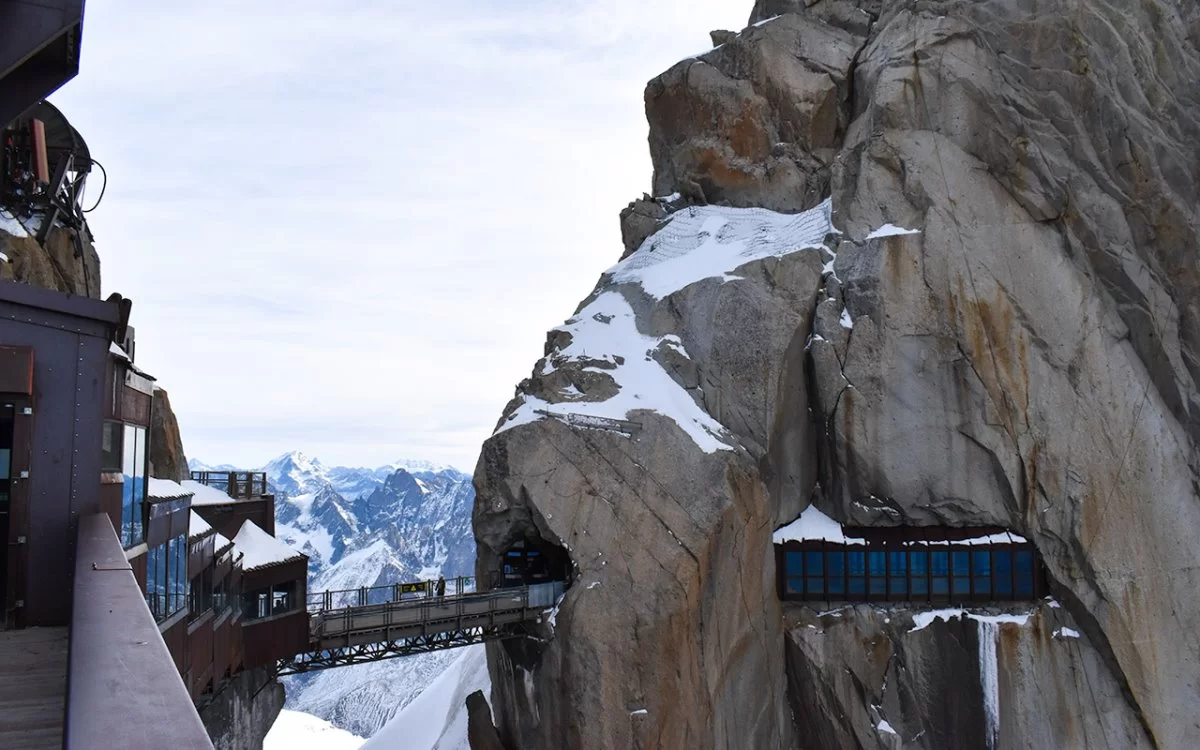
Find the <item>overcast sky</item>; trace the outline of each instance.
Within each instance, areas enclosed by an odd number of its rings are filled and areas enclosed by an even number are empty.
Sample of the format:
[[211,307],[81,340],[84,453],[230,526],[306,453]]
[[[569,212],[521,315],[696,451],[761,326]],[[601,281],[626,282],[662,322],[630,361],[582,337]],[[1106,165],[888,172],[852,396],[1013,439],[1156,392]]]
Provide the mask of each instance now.
[[208,462],[258,466],[279,453],[297,448],[330,464],[376,465],[402,458],[428,459],[470,470],[517,383],[531,372],[549,329],[563,322],[621,252],[618,210],[651,186],[642,95],[645,82],[680,59],[709,49],[708,30],[744,26],[751,0],[536,0],[532,2],[249,2],[159,3],[110,0],[87,4],[81,75],[53,97],[109,172],[109,189],[91,221],[102,263],[104,294],[119,292],[133,300],[139,364],[170,391],[188,455]]

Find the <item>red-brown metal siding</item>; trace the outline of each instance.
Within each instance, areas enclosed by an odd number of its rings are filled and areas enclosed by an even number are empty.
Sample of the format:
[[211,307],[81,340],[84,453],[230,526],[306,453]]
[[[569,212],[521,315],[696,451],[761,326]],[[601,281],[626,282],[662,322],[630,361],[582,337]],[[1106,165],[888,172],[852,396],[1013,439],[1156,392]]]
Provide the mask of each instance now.
[[63,626],[69,623],[71,585],[75,555],[76,518],[100,512],[100,440],[110,334],[119,319],[119,305],[49,291],[11,282],[0,282],[0,338],[6,345],[33,349],[32,448],[27,482],[28,514],[25,555],[23,625]]
[[0,346],[0,393],[31,395],[33,391],[33,371],[34,361],[33,350],[27,347]]
[[188,624],[186,616],[182,616],[168,628],[160,631],[178,671],[181,676],[186,675],[188,640]]
[[307,612],[303,609],[288,614],[257,621],[243,622],[242,631],[244,642],[246,668],[271,665],[277,660],[307,651],[309,647],[309,618]]
[[188,626],[188,649],[189,653],[188,670],[189,675],[188,686],[193,700],[205,691],[212,679],[214,657],[213,616],[210,611]]

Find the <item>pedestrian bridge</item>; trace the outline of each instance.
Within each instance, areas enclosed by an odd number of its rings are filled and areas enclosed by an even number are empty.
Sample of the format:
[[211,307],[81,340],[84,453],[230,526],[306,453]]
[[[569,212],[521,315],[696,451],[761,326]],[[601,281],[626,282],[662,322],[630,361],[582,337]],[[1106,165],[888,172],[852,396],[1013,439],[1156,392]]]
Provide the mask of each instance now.
[[546,609],[553,607],[564,590],[564,582],[556,581],[474,592],[474,579],[451,580],[448,595],[437,596],[428,582],[315,593],[308,597],[309,627],[308,651],[277,661],[278,675],[293,674],[355,664],[468,645],[520,635],[523,623],[538,622]]

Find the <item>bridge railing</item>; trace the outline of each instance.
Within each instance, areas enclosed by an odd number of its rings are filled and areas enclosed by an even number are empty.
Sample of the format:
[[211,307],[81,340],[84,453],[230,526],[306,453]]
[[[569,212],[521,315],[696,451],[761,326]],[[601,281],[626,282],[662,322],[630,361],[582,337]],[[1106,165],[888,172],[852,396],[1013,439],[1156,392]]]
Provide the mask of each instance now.
[[[352,607],[362,607],[399,602],[404,602],[437,599],[437,581],[419,581],[398,583],[379,586],[314,592],[309,592],[306,604],[307,611],[315,613]],[[444,597],[459,597],[476,592],[476,577],[459,577],[446,580]]]
[[555,606],[564,589],[564,582],[556,581],[451,597],[429,597],[389,602],[377,605],[353,606],[317,612],[310,621],[313,634],[317,639],[365,631],[381,631],[400,626],[418,626],[427,634],[460,630],[472,622],[475,628],[482,622],[493,625],[498,623],[497,616],[507,613],[509,622],[531,618],[531,613]]
[[265,472],[225,471],[192,471],[191,479],[205,485],[221,490],[234,499],[247,499],[268,494],[267,478]]

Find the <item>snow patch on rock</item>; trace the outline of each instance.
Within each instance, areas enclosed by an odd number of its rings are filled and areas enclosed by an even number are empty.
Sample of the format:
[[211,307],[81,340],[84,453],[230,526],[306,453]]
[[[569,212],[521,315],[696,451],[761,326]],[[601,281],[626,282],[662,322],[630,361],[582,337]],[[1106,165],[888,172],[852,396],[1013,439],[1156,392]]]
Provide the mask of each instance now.
[[816,207],[798,214],[784,214],[760,208],[734,208],[715,206],[694,206],[673,214],[666,226],[646,239],[638,250],[606,272],[614,284],[635,283],[655,299],[661,299],[705,279],[716,278],[726,282],[741,279],[732,272],[743,265],[770,257],[780,257],[808,248],[822,248],[825,236],[832,232],[832,199],[827,199]]
[[897,226],[890,223],[887,223],[869,233],[865,239],[869,240],[893,236],[904,235],[919,234],[921,230],[915,229],[909,229]]
[[527,394],[523,402],[497,430],[497,434],[517,426],[537,421],[543,418],[574,415],[624,421],[636,410],[653,411],[673,420],[707,453],[731,449],[722,426],[698,405],[691,395],[674,380],[650,354],[663,344],[679,349],[678,338],[645,336],[637,330],[635,312],[623,295],[615,291],[604,291],[559,329],[571,335],[571,344],[555,353],[553,359],[604,362],[605,366],[585,366],[582,371],[607,374],[617,383],[618,393],[604,401],[577,401],[555,404]]

